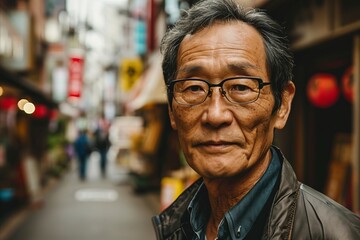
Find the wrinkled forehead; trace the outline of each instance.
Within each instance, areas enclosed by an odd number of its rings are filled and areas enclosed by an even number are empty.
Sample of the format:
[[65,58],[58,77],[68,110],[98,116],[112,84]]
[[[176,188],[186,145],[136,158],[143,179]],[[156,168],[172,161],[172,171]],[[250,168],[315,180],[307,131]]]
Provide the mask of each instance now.
[[193,34],[186,35],[179,47],[177,59],[177,73],[184,71],[196,71],[201,69],[205,64],[209,64],[211,59],[214,60],[214,64],[220,64],[225,61],[228,67],[234,69],[266,69],[266,56],[263,38],[255,28],[241,21],[233,21],[229,22],[217,22]]

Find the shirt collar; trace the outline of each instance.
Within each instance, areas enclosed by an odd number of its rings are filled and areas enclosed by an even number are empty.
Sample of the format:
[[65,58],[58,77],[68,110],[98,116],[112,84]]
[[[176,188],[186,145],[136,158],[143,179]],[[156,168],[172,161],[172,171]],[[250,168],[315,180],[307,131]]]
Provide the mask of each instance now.
[[[272,160],[264,174],[251,190],[247,193],[243,199],[239,202],[225,214],[225,219],[220,226],[219,232],[229,231],[230,235],[232,239],[244,239],[251,229],[268,199],[273,191],[280,173],[281,165],[277,152],[271,147],[272,156]],[[190,223],[199,240],[203,230],[205,232],[205,227],[209,218],[210,212],[210,208],[206,186],[202,183],[189,204],[188,209],[190,216]]]
[[229,230],[232,239],[244,239],[249,232],[272,193],[276,184],[281,168],[280,160],[275,150],[271,147],[272,156],[272,160],[264,174],[249,192],[245,196],[245,197],[226,213],[225,216]]

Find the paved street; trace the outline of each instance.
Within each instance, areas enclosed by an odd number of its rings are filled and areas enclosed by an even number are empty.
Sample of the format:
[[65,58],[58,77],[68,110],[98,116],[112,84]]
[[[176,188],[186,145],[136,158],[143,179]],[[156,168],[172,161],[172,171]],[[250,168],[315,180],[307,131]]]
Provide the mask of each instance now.
[[154,193],[135,194],[130,184],[128,175],[120,170],[115,164],[110,164],[108,177],[102,180],[98,168],[98,157],[97,153],[93,153],[90,159],[88,179],[84,182],[79,182],[75,169],[71,171],[66,175],[46,194],[43,206],[38,209],[32,210],[28,216],[26,216],[18,228],[11,234],[8,240],[115,240],[123,239],[126,240],[141,240],[145,239],[150,240],[155,239],[151,221],[151,217],[158,212],[158,195]]

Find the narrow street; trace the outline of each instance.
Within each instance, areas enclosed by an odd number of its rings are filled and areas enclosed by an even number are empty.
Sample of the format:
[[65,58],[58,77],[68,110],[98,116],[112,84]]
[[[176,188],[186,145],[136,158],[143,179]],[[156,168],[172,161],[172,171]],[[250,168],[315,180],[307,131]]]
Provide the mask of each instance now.
[[155,239],[155,235],[152,227],[151,218],[158,210],[158,194],[152,193],[135,194],[132,188],[130,178],[126,172],[120,170],[114,163],[109,163],[109,167],[108,176],[103,179],[101,177],[98,165],[99,157],[95,151],[89,159],[88,174],[87,180],[83,182],[79,181],[77,175],[76,166],[68,173],[50,190],[44,195],[44,202],[41,207],[30,210],[16,229],[10,233],[7,239],[12,240],[79,240],[83,239],[90,240],[112,240],[119,239],[130,240]]

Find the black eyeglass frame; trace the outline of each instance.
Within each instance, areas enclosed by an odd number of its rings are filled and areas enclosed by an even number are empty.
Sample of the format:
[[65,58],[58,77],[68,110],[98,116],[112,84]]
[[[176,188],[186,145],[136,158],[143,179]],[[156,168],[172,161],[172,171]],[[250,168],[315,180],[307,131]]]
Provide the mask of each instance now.
[[[260,95],[260,90],[265,86],[273,84],[270,82],[263,82],[263,81],[260,77],[252,76],[235,76],[237,77],[232,77],[224,79],[219,83],[217,84],[213,84],[209,82],[206,80],[198,78],[187,78],[181,79],[171,80],[169,84],[167,84],[167,89],[168,95],[171,100],[171,102],[173,98],[178,104],[182,105],[193,106],[198,105],[204,102],[207,98],[212,93],[211,88],[214,87],[220,87],[221,91],[221,92],[229,102],[236,104],[243,105],[248,104],[254,102],[258,99]],[[195,104],[186,104],[178,102],[175,98],[173,93],[174,85],[178,82],[182,82],[187,81],[189,80],[194,80],[204,82],[207,84],[209,88],[206,96],[202,102]],[[253,100],[241,103],[236,102],[232,101],[227,97],[226,92],[223,88],[223,84],[227,81],[235,79],[249,79],[256,80],[258,83],[258,93],[257,97]]]

